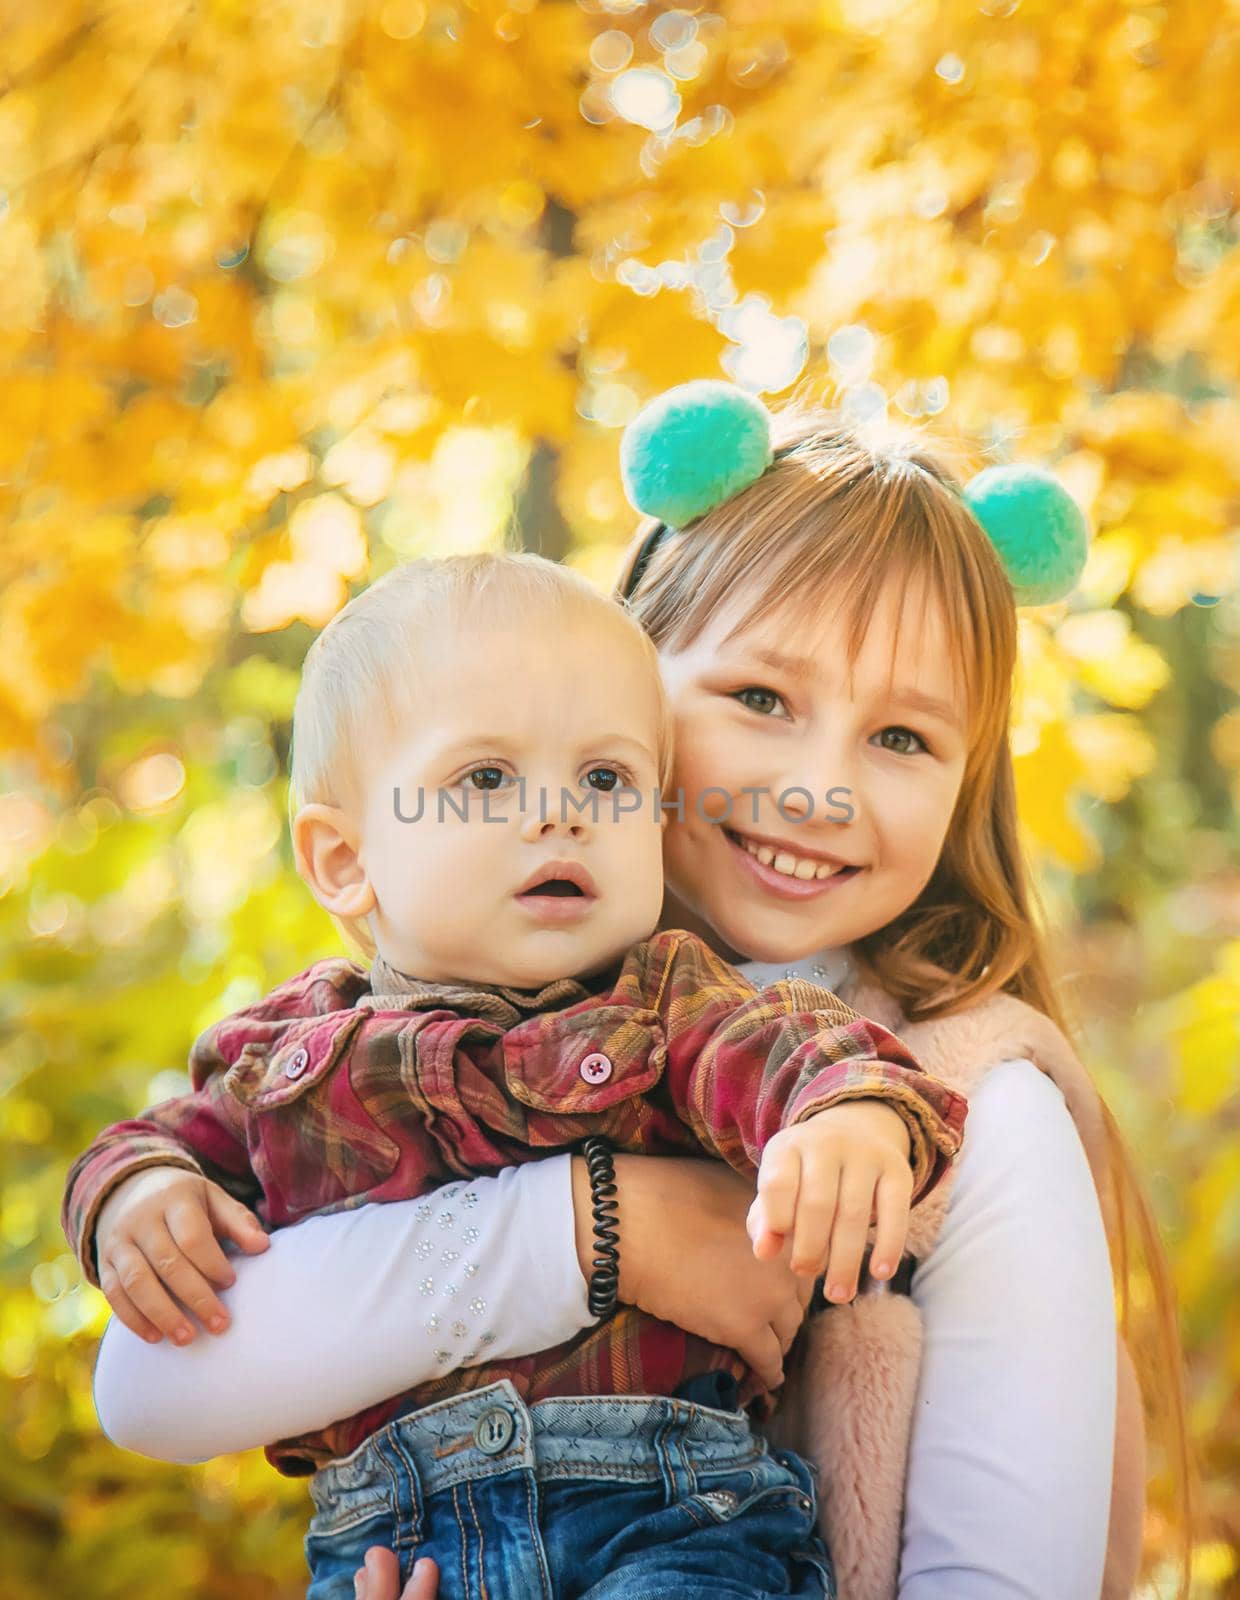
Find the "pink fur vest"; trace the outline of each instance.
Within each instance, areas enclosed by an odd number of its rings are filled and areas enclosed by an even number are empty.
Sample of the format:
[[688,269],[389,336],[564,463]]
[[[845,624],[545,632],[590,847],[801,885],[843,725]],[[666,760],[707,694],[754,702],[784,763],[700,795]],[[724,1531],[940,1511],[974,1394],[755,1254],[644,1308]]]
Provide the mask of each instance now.
[[[763,1429],[773,1443],[810,1456],[819,1465],[821,1481],[820,1529],[836,1564],[840,1600],[893,1600],[897,1593],[905,1476],[919,1370],[922,1318],[907,1294],[862,1293],[851,1304],[833,1307],[806,1322],[776,1415]],[[905,1023],[897,1003],[881,989],[859,985],[842,993],[850,1006],[899,1034],[927,1070],[967,1096],[998,1061],[1028,1057],[1057,1083],[1075,1120],[1108,1224],[1112,1209],[1108,1154],[1098,1096],[1087,1073],[1061,1031],[1042,1012],[1008,995],[1000,993],[956,1016],[919,1024]],[[1145,1439],[1141,1398],[1128,1350],[1120,1337],[1118,1352],[1117,1418],[1109,1536],[1101,1600],[1129,1600],[1140,1564],[1145,1497]],[[950,1170],[932,1194],[912,1212],[907,1248],[920,1261],[932,1248],[945,1217],[954,1174]]]

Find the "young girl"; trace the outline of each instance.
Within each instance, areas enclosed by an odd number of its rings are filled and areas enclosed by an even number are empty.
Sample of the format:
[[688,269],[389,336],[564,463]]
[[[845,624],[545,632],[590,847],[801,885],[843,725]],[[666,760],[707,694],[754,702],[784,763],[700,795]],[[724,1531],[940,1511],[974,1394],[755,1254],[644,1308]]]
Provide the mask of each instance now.
[[[1107,1558],[1115,1420],[1114,1312],[1099,1191],[1118,1200],[1105,1216],[1126,1286],[1125,1218],[1135,1213],[1158,1302],[1164,1394],[1182,1446],[1177,1354],[1161,1251],[1110,1119],[1100,1155],[1099,1116],[1055,1051],[1068,1052],[1018,840],[1007,715],[1016,644],[1013,589],[997,553],[942,464],[923,446],[865,441],[825,414],[784,411],[773,420],[774,459],[742,486],[673,533],[640,530],[628,563],[629,605],[658,645],[676,717],[676,789],[719,789],[731,803],[732,827],[674,814],[664,835],[668,893],[662,924],[693,929],[756,981],[794,969],[853,998],[863,985],[927,1030],[978,1021],[1001,999],[1047,1025],[1028,1047],[1003,1046],[975,1076],[969,1128],[940,1233],[914,1263],[907,1301],[869,1296],[807,1323],[843,1327],[866,1306],[895,1304],[920,1311],[925,1335],[904,1474],[903,1439],[858,1434],[855,1457],[887,1453],[853,1552],[834,1544],[844,1600],[896,1591],[879,1549],[894,1538],[873,1502],[904,1499],[897,1544],[899,1600],[972,1600],[1014,1592],[1044,1600],[1097,1596],[1128,1593],[1139,1525],[1140,1441],[1119,1452],[1111,1562]],[[122,1444],[187,1461],[310,1427],[440,1372],[408,1268],[429,1220],[413,1202],[316,1220],[273,1236],[265,1255],[237,1260],[230,1334],[180,1351],[143,1344],[114,1322],[103,1344],[95,1388],[102,1421]],[[789,1278],[772,1259],[760,1284],[745,1237],[728,1260],[721,1239],[745,1209],[685,1162],[620,1160],[622,1295],[685,1327],[717,1338],[728,1315],[736,1338],[787,1350]],[[531,1350],[588,1325],[570,1209],[548,1207],[579,1176],[562,1157],[493,1180],[483,1236],[496,1270],[495,1323]],[[523,1291],[555,1259],[560,1305]],[[150,1337],[177,1313],[169,1304],[133,1321]],[[851,1465],[842,1455],[824,1481],[824,1507]],[[839,865],[832,877],[797,878],[802,861]],[[826,819],[820,798],[831,791],[846,803]],[[737,1310],[753,1289],[755,1309],[742,1329]],[[219,1309],[207,1284],[193,1311]],[[798,787],[819,802],[796,816]],[[141,1386],[145,1415],[127,1398]]]

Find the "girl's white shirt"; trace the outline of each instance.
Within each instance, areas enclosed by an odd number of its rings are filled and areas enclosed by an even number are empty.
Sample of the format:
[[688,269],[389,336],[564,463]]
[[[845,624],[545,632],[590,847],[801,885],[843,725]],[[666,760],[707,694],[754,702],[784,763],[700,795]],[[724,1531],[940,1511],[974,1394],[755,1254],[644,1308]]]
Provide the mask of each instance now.
[[[1031,1061],[997,1063],[974,1094],[946,1220],[936,1247],[913,1274],[911,1293],[924,1318],[924,1350],[907,1482],[899,1600],[1097,1600],[1105,1555],[1115,1417],[1114,1309],[1104,1229],[1085,1154],[1060,1091]],[[103,1429],[118,1445],[162,1460],[193,1463],[315,1429],[465,1364],[467,1348],[453,1333],[452,1274],[423,1268],[443,1247],[439,1217],[465,1186],[478,1197],[469,1217],[479,1237],[460,1265],[475,1264],[469,1287],[489,1308],[487,1360],[536,1352],[566,1340],[592,1323],[576,1252],[568,1153],[436,1190],[418,1200],[360,1207],[275,1232],[259,1257],[231,1253],[237,1281],[224,1293],[233,1321],[224,1335],[197,1334],[189,1348],[147,1344],[113,1318],[105,1331],[95,1369],[94,1398]],[[791,974],[837,989],[850,967],[847,951],[835,948],[791,964],[745,963],[739,969],[759,987]]]

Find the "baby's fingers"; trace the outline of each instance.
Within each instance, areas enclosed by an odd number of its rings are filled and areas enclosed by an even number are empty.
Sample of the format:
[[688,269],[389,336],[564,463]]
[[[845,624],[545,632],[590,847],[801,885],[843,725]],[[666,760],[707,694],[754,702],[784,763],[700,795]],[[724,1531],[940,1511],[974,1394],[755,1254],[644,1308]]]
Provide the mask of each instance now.
[[[758,1246],[765,1243],[766,1234],[783,1236],[791,1232],[795,1221],[801,1177],[801,1158],[795,1142],[783,1140],[778,1134],[765,1146],[757,1177],[757,1196],[750,1212],[747,1227],[758,1255]],[[782,1239],[775,1241],[777,1247],[763,1252],[766,1256],[777,1255],[782,1244]]]
[[[136,1241],[143,1254],[157,1276],[204,1325],[213,1326],[217,1331],[227,1324],[226,1314],[211,1285],[195,1265],[183,1252],[179,1243],[162,1221]],[[177,1342],[190,1342],[194,1331],[189,1327],[190,1339],[182,1340],[173,1335]]]
[[268,1248],[269,1239],[255,1214],[215,1185],[208,1183],[205,1196],[208,1219],[216,1235],[233,1240],[247,1253],[258,1253]]
[[235,1270],[222,1249],[207,1214],[196,1200],[182,1202],[168,1209],[166,1219],[169,1232],[184,1255],[206,1278],[222,1287],[230,1287],[235,1281]]
[[755,1258],[761,1261],[775,1260],[782,1252],[785,1242],[785,1236],[770,1229],[765,1220],[763,1201],[760,1196],[755,1196],[746,1217],[746,1231],[751,1239]]
[[826,1273],[826,1296],[830,1301],[850,1301],[855,1295],[874,1202],[875,1174],[871,1166],[865,1164],[851,1170],[846,1165],[841,1178],[838,1204],[830,1245],[830,1256]]
[[893,1166],[879,1181],[877,1193],[877,1225],[870,1265],[870,1274],[879,1279],[891,1277],[903,1253],[908,1230],[913,1179],[911,1169]]
[[161,1342],[162,1335],[152,1322],[141,1313],[120,1284],[119,1279],[111,1269],[105,1268],[100,1275],[101,1288],[116,1319],[148,1343]]
[[810,1181],[803,1172],[796,1212],[795,1229],[790,1265],[794,1272],[814,1277],[818,1274],[832,1236],[839,1198],[840,1173],[839,1164],[833,1161],[816,1166]]
[[211,1283],[226,1288],[235,1283],[235,1270],[223,1251],[206,1214],[196,1202],[185,1202],[169,1209],[167,1219],[169,1233],[188,1264],[202,1276],[200,1282],[191,1283],[186,1274],[186,1290],[173,1283],[179,1295],[212,1331],[222,1332],[229,1320],[227,1309],[211,1291]]
[[109,1258],[100,1264],[100,1284],[102,1291],[119,1314],[121,1305],[133,1307],[161,1333],[169,1335],[178,1344],[188,1343],[193,1335],[183,1311],[171,1299],[152,1270],[151,1265],[132,1243],[117,1247]]

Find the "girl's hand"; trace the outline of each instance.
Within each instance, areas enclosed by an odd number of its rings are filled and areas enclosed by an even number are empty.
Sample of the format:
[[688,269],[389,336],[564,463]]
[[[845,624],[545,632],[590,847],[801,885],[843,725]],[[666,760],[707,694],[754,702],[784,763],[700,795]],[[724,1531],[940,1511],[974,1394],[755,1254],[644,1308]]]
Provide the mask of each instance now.
[[878,1221],[870,1271],[877,1278],[890,1277],[899,1261],[907,1232],[913,1179],[909,1161],[910,1135],[902,1114],[879,1099],[860,1098],[835,1105],[773,1136],[764,1149],[758,1176],[758,1191],[747,1224],[756,1258],[769,1259],[785,1247],[793,1228],[791,1267],[811,1281],[825,1270],[827,1299],[838,1302],[854,1298],[869,1225]]
[[[615,1153],[620,1264],[619,1299],[709,1341],[737,1351],[771,1389],[783,1383],[783,1358],[796,1336],[813,1290],[813,1280],[793,1274],[786,1259],[756,1259],[745,1233],[745,1218],[754,1194],[752,1183],[721,1162],[692,1157],[657,1157]],[[579,1261],[588,1282],[593,1252],[589,1181],[584,1159],[574,1156],[572,1169]]]
[[354,1579],[355,1600],[438,1600],[438,1566],[431,1557],[417,1559],[408,1583],[398,1596],[399,1566],[394,1552],[382,1546],[372,1546],[365,1553],[363,1568],[358,1570]]

